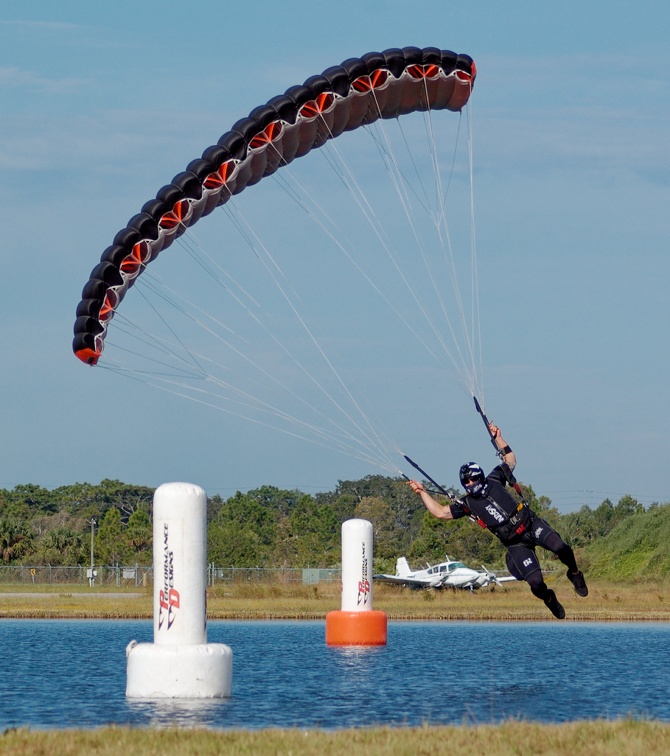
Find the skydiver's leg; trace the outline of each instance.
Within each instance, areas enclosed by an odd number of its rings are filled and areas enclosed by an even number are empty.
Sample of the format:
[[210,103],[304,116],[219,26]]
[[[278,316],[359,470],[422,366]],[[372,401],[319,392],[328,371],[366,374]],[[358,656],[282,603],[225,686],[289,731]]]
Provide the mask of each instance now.
[[559,619],[565,618],[565,612],[562,606],[558,601],[555,592],[548,587],[544,581],[540,565],[534,549],[523,544],[517,544],[508,548],[506,556],[506,563],[511,575],[519,580],[523,579],[527,582],[533,595],[542,600],[554,615]]
[[550,590],[544,581],[539,562],[533,549],[521,545],[517,545],[509,548],[506,555],[506,563],[510,573],[518,580],[525,580],[528,584],[532,593],[538,598],[544,601],[549,597]]
[[546,545],[542,544],[546,549],[556,554],[560,561],[573,572],[578,571],[578,569],[574,553],[571,547],[565,543],[557,532],[553,531],[546,537]]
[[569,545],[565,543],[559,534],[554,530],[543,520],[536,516],[533,520],[531,531],[537,544],[555,554],[564,565],[568,568],[567,577],[572,583],[578,595],[585,597],[588,593],[588,591],[583,574],[578,568],[573,550]]

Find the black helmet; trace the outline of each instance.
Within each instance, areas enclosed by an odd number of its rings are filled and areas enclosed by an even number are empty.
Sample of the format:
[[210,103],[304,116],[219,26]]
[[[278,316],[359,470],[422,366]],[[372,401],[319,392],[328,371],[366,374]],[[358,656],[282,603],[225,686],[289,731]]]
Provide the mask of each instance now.
[[486,484],[486,477],[482,468],[477,464],[472,461],[461,466],[459,474],[461,484],[464,488],[467,494],[477,496],[484,493]]

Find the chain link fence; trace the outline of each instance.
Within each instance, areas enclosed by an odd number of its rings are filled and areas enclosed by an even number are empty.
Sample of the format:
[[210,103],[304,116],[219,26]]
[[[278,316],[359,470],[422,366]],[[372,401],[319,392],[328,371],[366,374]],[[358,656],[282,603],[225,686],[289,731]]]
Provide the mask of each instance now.
[[[130,565],[97,566],[93,568],[85,566],[19,565],[10,566],[0,566],[0,586],[12,584],[17,585],[88,584],[92,587],[96,586],[131,587],[145,587],[153,585],[153,566]],[[213,563],[207,565],[207,585],[226,583],[288,584],[293,583],[311,584],[340,581],[341,569],[301,568],[252,568],[218,567]]]
[[254,568],[216,567],[212,562],[208,567],[208,584],[249,582],[256,583],[277,583],[286,584],[291,583],[314,584],[322,582],[334,582],[340,580],[341,569],[299,568]]

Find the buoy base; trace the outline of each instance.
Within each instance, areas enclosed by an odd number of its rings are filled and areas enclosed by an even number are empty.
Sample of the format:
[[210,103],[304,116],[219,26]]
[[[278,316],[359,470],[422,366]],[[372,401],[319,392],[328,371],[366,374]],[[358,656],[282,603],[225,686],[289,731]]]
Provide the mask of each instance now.
[[387,645],[387,615],[383,612],[375,610],[355,611],[332,611],[326,614],[326,644],[333,646],[372,646]]
[[201,644],[170,646],[132,641],[126,648],[127,664],[127,678],[126,697],[131,698],[156,699],[176,698],[201,699],[230,697],[232,686],[232,650],[224,644]]

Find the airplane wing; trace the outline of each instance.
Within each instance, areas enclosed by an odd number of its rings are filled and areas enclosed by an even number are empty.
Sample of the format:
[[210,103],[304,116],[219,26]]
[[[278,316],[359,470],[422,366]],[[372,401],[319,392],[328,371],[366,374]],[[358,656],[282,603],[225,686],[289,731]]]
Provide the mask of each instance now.
[[423,579],[415,579],[407,577],[402,577],[395,575],[378,574],[373,576],[373,579],[381,582],[385,582],[399,585],[403,585],[411,587],[421,587],[425,588],[430,587],[431,583]]

